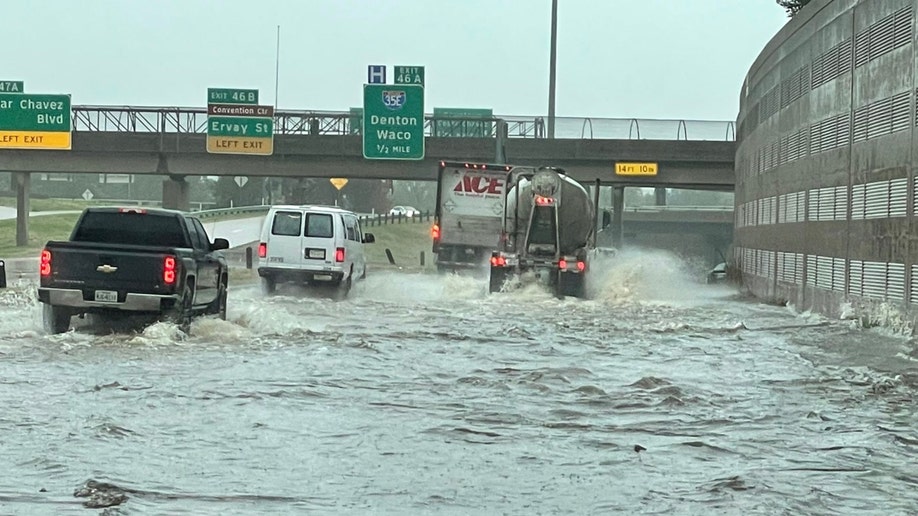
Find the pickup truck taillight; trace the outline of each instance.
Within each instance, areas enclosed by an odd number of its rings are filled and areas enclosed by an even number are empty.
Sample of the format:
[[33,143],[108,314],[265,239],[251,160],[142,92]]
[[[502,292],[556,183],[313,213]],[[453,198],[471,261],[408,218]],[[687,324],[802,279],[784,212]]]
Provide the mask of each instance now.
[[176,261],[175,257],[171,256],[165,256],[163,263],[163,273],[162,277],[165,284],[170,285],[174,284],[176,280]]
[[258,253],[258,257],[261,258],[266,258],[267,254],[267,247],[266,243],[262,242],[260,244],[259,242]]
[[47,277],[51,275],[51,252],[45,248],[41,253],[40,258],[40,277]]
[[337,249],[336,247],[335,260],[336,262],[340,263],[345,261],[345,249],[342,247],[338,247]]

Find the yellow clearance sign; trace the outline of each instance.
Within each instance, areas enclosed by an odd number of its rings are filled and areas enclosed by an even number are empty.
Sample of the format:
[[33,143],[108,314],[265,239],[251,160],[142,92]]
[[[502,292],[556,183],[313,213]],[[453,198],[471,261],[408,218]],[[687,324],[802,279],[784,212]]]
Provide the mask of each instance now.
[[615,165],[615,171],[616,175],[625,176],[657,176],[658,164],[653,162],[617,162]]

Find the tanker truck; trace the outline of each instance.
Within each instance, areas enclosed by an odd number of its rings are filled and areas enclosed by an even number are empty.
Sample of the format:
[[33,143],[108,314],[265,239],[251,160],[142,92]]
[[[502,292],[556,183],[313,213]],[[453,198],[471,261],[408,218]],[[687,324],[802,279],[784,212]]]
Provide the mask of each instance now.
[[[562,169],[547,167],[513,167],[508,176],[501,237],[497,249],[491,254],[489,292],[500,292],[511,278],[521,282],[542,281],[559,297],[567,296],[586,297],[586,282],[595,245],[596,211],[597,200],[592,200],[584,187],[566,175]],[[596,196],[599,191],[597,180]]]

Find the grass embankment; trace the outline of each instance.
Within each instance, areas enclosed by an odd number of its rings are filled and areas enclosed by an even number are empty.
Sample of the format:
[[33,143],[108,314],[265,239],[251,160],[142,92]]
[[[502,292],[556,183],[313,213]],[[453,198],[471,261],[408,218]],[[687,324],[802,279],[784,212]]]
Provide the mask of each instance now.
[[[420,264],[420,254],[424,251],[426,267],[431,267],[432,259],[429,221],[417,222],[364,227],[365,232],[374,234],[376,242],[365,246],[368,263],[375,267],[386,267],[390,266],[385,250],[390,248],[397,266],[418,268]],[[16,230],[16,219],[0,220],[0,258],[9,258],[37,256],[43,245],[50,240],[67,240],[78,217],[79,213],[55,215],[35,216],[29,218],[29,239],[27,247],[17,247],[15,242]],[[207,224],[218,219],[207,219]],[[227,219],[240,218],[238,214]]]

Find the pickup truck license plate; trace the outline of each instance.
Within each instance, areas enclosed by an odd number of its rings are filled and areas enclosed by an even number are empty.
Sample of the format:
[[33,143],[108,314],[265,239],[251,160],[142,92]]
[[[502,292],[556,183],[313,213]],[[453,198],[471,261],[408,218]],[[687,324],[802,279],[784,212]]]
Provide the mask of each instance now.
[[118,295],[116,291],[100,290],[96,290],[94,296],[95,301],[99,302],[103,302],[114,303],[118,302]]

